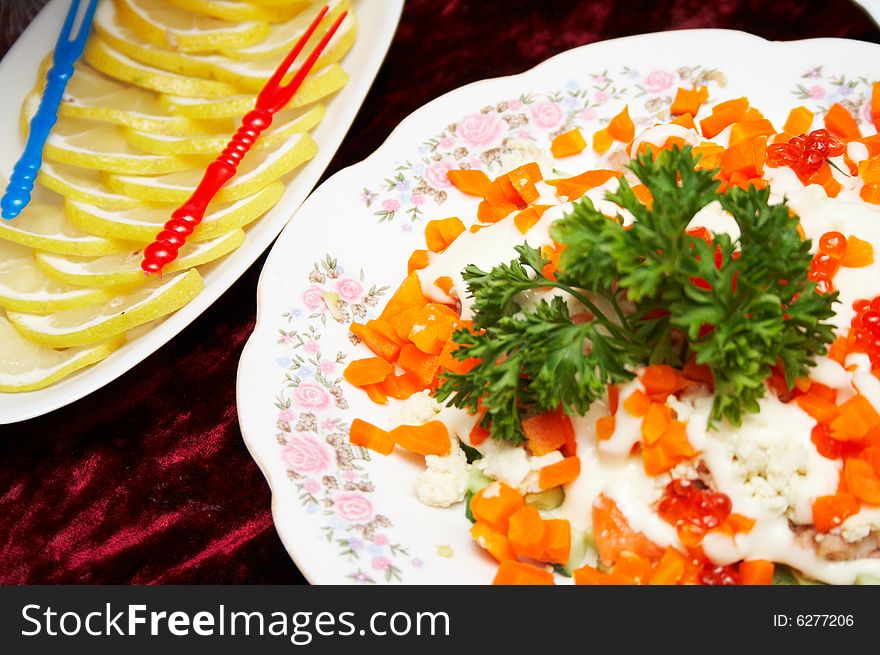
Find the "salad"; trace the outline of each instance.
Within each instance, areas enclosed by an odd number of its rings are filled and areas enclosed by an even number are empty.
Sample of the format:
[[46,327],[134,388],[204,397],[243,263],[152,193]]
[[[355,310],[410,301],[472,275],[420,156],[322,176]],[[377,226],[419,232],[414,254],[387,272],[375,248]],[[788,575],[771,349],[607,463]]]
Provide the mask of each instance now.
[[[589,146],[578,128],[555,136],[547,153],[534,153],[493,180],[476,169],[450,170],[449,181],[461,192],[481,199],[468,227],[458,216],[430,221],[425,228],[426,249],[411,253],[408,273],[377,319],[351,325],[351,332],[373,355],[349,363],[344,377],[376,403],[391,405],[391,426],[377,426],[356,418],[350,429],[350,442],[388,456],[398,447],[424,456],[426,467],[414,491],[423,503],[434,506],[462,505],[462,529],[470,529],[476,547],[498,562],[495,584],[551,584],[569,577],[577,584],[867,584],[880,582],[880,260],[880,134],[865,134],[845,106],[833,105],[824,117],[796,106],[780,130],[744,97],[707,106],[706,88],[678,89],[669,121],[637,134],[626,107],[591,139],[600,166],[575,175],[560,175],[555,169]],[[880,126],[880,83],[873,84],[873,127]]]

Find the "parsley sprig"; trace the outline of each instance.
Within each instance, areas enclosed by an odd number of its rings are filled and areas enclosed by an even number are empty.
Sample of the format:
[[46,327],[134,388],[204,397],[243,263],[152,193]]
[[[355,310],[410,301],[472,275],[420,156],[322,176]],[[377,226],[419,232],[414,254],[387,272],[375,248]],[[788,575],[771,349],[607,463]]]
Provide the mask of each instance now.
[[[690,147],[662,151],[655,161],[646,153],[629,165],[654,198],[650,208],[640,202],[625,178],[608,198],[637,219],[628,230],[600,212],[586,196],[550,228],[552,238],[564,247],[555,280],[542,273],[549,262],[540,250],[525,244],[516,248],[519,258],[487,271],[468,265],[463,274],[473,301],[474,325],[454,333],[458,359],[478,358],[481,362],[465,374],[445,373],[436,396],[442,401],[475,412],[485,409],[483,424],[493,437],[517,444],[524,439],[520,421],[529,415],[562,407],[568,414],[583,414],[609,385],[632,379],[634,368],[654,362],[680,366],[690,358],[710,369],[716,386],[712,418],[740,424],[744,412],[756,412],[773,366],[781,368],[790,387],[814,365],[814,355],[824,354],[834,335],[828,320],[837,294],[819,294],[809,279],[810,242],[801,239],[786,203],[769,204],[769,190],[731,188],[719,194],[715,171],[698,170]],[[710,244],[685,232],[696,212],[715,200],[732,215],[742,232],[736,241],[725,234],[715,234]],[[529,292],[551,289],[553,294],[534,303],[524,302]],[[586,322],[573,322],[570,305],[595,318]]]

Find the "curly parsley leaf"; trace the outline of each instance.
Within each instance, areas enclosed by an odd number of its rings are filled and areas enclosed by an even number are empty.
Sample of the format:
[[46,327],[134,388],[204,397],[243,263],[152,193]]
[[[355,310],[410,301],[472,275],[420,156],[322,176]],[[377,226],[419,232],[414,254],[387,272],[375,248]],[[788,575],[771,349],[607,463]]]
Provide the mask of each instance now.
[[[474,308],[473,328],[455,333],[458,359],[477,358],[481,361],[467,374],[445,373],[438,391],[439,399],[475,412],[486,407],[483,424],[495,438],[521,443],[523,416],[561,408],[571,414],[583,414],[609,384],[631,379],[635,368],[652,362],[681,366],[689,357],[710,368],[716,386],[712,420],[724,419],[739,425],[744,412],[756,412],[773,366],[780,366],[789,385],[809,371],[816,354],[823,354],[833,337],[830,319],[836,294],[818,294],[809,278],[810,242],[801,240],[796,221],[785,204],[770,205],[768,190],[733,188],[718,194],[717,171],[701,170],[690,148],[662,151],[655,161],[648,153],[630,164],[634,174],[652,195],[651,208],[641,203],[625,178],[607,198],[636,219],[624,230],[621,218],[604,216],[586,196],[550,228],[553,240],[563,248],[554,278],[543,274],[549,259],[528,244],[517,247],[518,259],[486,272],[470,265],[465,272]],[[738,240],[720,232],[707,242],[686,232],[693,217],[711,202],[719,202],[740,227]],[[530,292],[541,293],[552,288],[554,296],[526,310]],[[572,322],[569,303],[594,320]]]

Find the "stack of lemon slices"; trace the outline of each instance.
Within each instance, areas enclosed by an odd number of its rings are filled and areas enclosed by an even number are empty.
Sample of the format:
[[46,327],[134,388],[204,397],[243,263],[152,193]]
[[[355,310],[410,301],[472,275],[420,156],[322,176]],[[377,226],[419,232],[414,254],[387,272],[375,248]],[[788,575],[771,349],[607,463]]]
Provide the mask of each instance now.
[[[281,198],[287,176],[318,152],[309,132],[324,118],[324,102],[345,85],[348,77],[338,63],[355,41],[355,19],[348,0],[330,0],[330,10],[304,50],[307,54],[342,11],[350,11],[303,86],[243,162],[236,177],[222,189],[188,244],[161,277],[146,277],[140,269],[141,251],[194,188],[208,163],[222,150],[265,82],[327,0],[103,0],[96,13],[94,31],[59,108],[59,119],[47,141],[35,199],[15,221],[0,221],[0,392],[32,391],[50,385],[80,368],[101,361],[124,343],[128,331],[180,309],[204,288],[197,267],[216,260],[239,247],[247,239],[247,226],[271,209]],[[22,129],[26,131],[41,98],[39,86],[28,96],[22,109]]]

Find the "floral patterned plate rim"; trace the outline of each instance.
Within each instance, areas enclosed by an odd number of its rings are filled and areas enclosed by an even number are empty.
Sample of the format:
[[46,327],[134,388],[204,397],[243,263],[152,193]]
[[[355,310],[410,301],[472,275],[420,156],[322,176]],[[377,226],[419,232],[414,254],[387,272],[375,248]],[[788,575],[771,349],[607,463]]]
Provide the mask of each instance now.
[[[271,486],[273,519],[283,544],[311,583],[488,583],[495,565],[471,541],[462,507],[430,508],[418,503],[412,488],[423,467],[421,458],[404,455],[379,456],[348,444],[347,431],[353,417],[387,425],[395,405],[377,406],[341,378],[346,361],[369,353],[348,331],[348,324],[377,316],[389,292],[405,277],[407,257],[423,244],[423,225],[427,220],[454,215],[472,223],[477,201],[451,189],[445,174],[451,168],[474,167],[497,175],[511,158],[542,157],[553,135],[577,125],[589,137],[627,104],[638,129],[666,119],[676,87],[702,83],[709,88],[711,103],[745,95],[778,125],[792,106],[805,105],[819,113],[838,101],[860,121],[870,121],[870,62],[880,54],[878,45],[837,39],[776,43],[746,33],[722,30],[689,30],[636,36],[584,46],[559,54],[523,74],[470,84],[434,100],[405,119],[371,157],[334,175],[312,194],[280,236],[264,267],[258,288],[258,323],[243,353],[239,369],[237,399],[243,439]],[[594,165],[594,155],[589,151],[565,160],[541,162],[546,172],[575,173]]]

